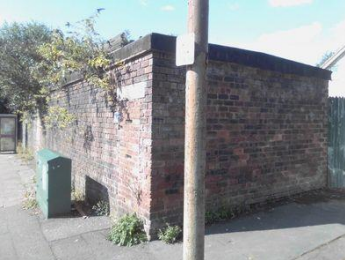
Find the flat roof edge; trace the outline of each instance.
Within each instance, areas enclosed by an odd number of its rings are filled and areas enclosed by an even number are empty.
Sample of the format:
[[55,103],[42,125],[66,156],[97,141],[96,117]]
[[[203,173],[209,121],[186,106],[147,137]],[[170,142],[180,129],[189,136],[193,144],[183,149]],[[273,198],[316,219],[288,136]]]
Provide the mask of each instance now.
[[[246,66],[251,67],[283,73],[318,78],[330,81],[332,72],[328,70],[323,69],[309,65],[286,59],[264,53],[242,49],[214,44],[209,44],[209,48],[208,59],[215,61],[219,61],[235,63]],[[167,52],[171,53],[175,53],[176,43],[176,37],[153,33],[152,36],[152,41],[151,45],[154,50]]]
[[[300,76],[311,77],[327,80],[331,80],[332,71],[327,70],[309,65],[286,59],[264,53],[248,50],[213,44],[209,44],[209,51],[208,56],[209,60],[234,63],[245,66],[257,68],[270,71],[278,72],[284,74],[291,74]],[[157,51],[170,53],[174,54],[176,47],[176,37],[172,36],[155,33],[151,33],[115,51],[111,52],[111,55],[114,61],[131,59],[148,52]],[[80,80],[80,77],[74,76],[62,85],[66,86]]]

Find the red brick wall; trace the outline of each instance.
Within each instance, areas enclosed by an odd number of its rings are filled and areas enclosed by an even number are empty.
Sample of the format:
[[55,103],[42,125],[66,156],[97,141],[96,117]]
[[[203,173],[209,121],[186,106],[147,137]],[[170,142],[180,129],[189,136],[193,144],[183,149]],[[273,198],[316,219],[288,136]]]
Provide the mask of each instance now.
[[[73,126],[67,130],[47,129],[42,146],[46,147],[59,152],[72,159],[73,183],[75,189],[89,195],[92,202],[99,200],[109,200],[112,213],[118,215],[135,212],[144,219],[147,229],[149,228],[150,211],[151,159],[151,135],[152,79],[152,53],[129,60],[122,68],[113,71],[118,81],[118,88],[125,89],[132,84],[145,83],[145,93],[143,97],[125,101],[114,110],[121,111],[123,119],[120,123],[114,123],[114,111],[111,107],[106,94],[102,89],[89,85],[84,82],[77,82],[65,87],[60,91],[55,92],[52,98],[51,106],[57,105],[68,109],[69,113],[73,114],[77,119]],[[30,136],[32,147],[35,140],[34,136]],[[35,132],[34,126],[31,133]]]
[[[260,202],[326,186],[327,161],[327,109],[328,81],[314,78],[281,73],[253,68],[233,63],[210,61],[208,71],[207,157],[206,190],[208,210],[214,210],[222,206],[235,206]],[[185,80],[184,71],[175,67],[173,55],[156,51],[153,63],[153,119],[152,188],[152,221],[157,227],[166,222],[175,222],[182,223],[183,199],[184,121]]]
[[[72,159],[74,189],[84,191],[92,200],[109,199],[112,212],[118,215],[135,212],[144,219],[146,228],[154,237],[156,230],[166,223],[182,223],[183,202],[185,69],[175,67],[174,54],[174,41],[172,37],[154,34],[146,36],[115,53],[116,58],[125,60],[125,65],[120,69],[113,70],[119,86],[129,98],[116,111],[122,111],[123,119],[120,123],[114,122],[114,111],[110,106],[104,91],[81,82],[73,82],[62,90],[54,93],[51,105],[58,105],[66,108],[78,118],[72,128],[65,131],[47,129],[41,145],[35,143],[39,132],[34,124],[29,135],[30,147],[45,147],[58,151]],[[327,120],[328,72],[263,54],[219,46],[211,46],[208,74],[207,164],[206,181],[207,206],[210,211],[222,206],[233,206],[244,205],[282,197],[325,186],[327,170]],[[144,85],[144,95],[139,94]],[[126,92],[128,86],[133,90]]]

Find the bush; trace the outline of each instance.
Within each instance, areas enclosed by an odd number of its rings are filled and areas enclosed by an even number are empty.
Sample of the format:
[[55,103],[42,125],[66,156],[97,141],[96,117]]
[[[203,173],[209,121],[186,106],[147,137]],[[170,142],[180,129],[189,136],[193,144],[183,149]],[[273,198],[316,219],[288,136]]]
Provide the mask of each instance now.
[[130,215],[126,214],[114,225],[110,231],[108,238],[111,242],[120,246],[131,246],[139,244],[147,241],[146,234],[143,227],[143,222],[134,214]]
[[160,229],[158,233],[158,238],[168,244],[171,244],[177,242],[180,237],[181,232],[182,234],[182,229],[178,226],[171,226],[168,224],[167,223],[167,227],[163,230]]

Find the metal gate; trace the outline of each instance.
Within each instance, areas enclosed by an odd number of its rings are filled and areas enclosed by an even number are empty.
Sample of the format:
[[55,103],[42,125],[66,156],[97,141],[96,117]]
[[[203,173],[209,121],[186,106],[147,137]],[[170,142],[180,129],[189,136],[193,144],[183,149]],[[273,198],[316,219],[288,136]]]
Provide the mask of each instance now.
[[0,114],[0,152],[16,152],[17,140],[17,117],[16,115],[6,114]]

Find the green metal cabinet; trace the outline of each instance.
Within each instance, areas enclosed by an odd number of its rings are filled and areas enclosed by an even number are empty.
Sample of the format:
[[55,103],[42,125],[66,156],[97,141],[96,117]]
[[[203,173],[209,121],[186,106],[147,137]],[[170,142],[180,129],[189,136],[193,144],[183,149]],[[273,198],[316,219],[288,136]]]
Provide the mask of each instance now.
[[47,218],[69,214],[71,210],[71,159],[65,157],[48,149],[44,149],[37,152],[37,174],[36,178],[37,182],[36,197],[38,203],[43,213]]

